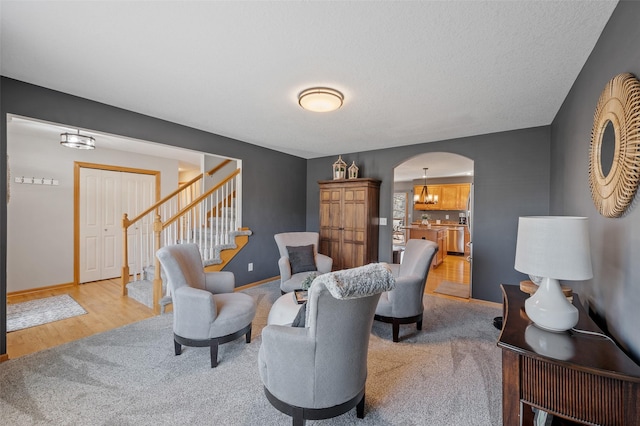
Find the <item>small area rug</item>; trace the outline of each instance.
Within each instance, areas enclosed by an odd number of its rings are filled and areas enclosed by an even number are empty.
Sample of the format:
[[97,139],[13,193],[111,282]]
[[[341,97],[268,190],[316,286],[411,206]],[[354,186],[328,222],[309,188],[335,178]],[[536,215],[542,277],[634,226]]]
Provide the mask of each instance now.
[[81,315],[88,313],[69,295],[65,294],[25,302],[7,305],[7,332],[11,332]]
[[444,281],[433,291],[436,293],[448,295],[462,298],[469,299],[470,295],[470,286],[466,284],[456,283],[448,281]]

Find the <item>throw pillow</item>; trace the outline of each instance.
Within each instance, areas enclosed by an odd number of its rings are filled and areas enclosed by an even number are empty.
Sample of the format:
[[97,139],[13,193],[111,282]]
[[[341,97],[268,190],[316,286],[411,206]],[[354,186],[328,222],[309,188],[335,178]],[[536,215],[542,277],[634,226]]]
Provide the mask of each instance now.
[[315,271],[317,270],[314,255],[313,244],[303,246],[286,246],[289,256],[292,274],[295,274],[300,272]]
[[293,327],[305,327],[306,309],[307,302],[306,304],[306,302],[301,305],[299,310],[296,316],[291,325]]

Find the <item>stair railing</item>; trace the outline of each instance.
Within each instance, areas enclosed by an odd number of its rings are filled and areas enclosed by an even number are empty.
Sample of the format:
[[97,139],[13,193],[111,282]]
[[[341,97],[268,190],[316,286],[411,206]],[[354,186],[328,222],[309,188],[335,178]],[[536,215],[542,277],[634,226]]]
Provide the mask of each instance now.
[[[155,258],[155,253],[160,246],[156,243],[154,235],[154,223],[158,215],[161,221],[167,221],[174,217],[201,198],[206,176],[211,176],[232,160],[226,160],[209,171],[190,180],[141,213],[133,219],[129,219],[127,214],[123,215],[122,225],[123,233],[122,267],[121,278],[122,294],[126,296],[127,290],[126,286],[130,281],[145,280],[145,272],[149,266],[154,264]],[[239,169],[225,178],[222,182],[227,182],[235,176],[238,176],[234,181],[239,182]],[[222,183],[207,191],[209,193]],[[234,217],[238,216],[234,211]]]
[[[160,215],[156,215],[154,225],[155,245],[158,249],[163,246],[175,244],[194,243],[199,246],[204,265],[212,264],[219,259],[219,252],[227,246],[231,247],[234,243],[231,233],[240,229],[240,199],[236,196],[240,178],[240,169],[236,169],[221,182],[204,193],[167,220],[163,221]],[[153,303],[154,311],[160,311],[160,301],[166,291],[163,291],[159,260],[154,255]],[[216,213],[210,216],[214,208]]]

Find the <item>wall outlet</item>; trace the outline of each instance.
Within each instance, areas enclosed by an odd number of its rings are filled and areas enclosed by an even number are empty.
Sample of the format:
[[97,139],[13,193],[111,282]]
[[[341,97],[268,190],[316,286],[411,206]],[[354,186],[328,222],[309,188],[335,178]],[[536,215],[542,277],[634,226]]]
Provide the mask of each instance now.
[[384,226],[388,225],[387,224],[387,218],[379,218],[379,225]]
[[253,271],[253,263],[248,263],[248,270],[249,272]]
[[449,219],[449,215],[447,215],[449,214],[445,215],[445,219],[448,220]]

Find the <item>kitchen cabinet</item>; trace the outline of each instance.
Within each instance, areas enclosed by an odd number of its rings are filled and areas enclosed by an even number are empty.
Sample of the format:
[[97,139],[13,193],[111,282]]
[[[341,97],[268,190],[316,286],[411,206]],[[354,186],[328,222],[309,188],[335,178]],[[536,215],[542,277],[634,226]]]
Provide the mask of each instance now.
[[468,201],[470,193],[471,183],[467,183],[465,184],[458,184],[457,207],[459,207],[455,210],[468,210]]
[[333,258],[333,270],[347,269],[378,261],[378,235],[379,193],[380,181],[366,178],[344,179],[319,182],[320,192],[320,210],[319,214],[320,228],[320,243],[319,252]]
[[439,204],[439,210],[458,210],[458,202],[459,194],[460,190],[459,185],[442,185],[442,195]]
[[426,239],[437,243],[439,248],[439,249],[432,261],[432,267],[434,268],[438,266],[442,263],[447,252],[447,245],[446,247],[447,239],[447,229],[443,227],[431,228],[416,226],[412,226],[408,228],[410,239]]
[[[431,185],[427,185],[429,194],[438,195],[438,204],[415,204],[414,207],[417,210],[467,210],[467,202],[470,192],[470,183],[464,183],[462,184],[453,184]],[[414,185],[414,195],[419,194],[422,189],[422,185]]]

